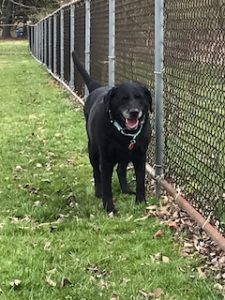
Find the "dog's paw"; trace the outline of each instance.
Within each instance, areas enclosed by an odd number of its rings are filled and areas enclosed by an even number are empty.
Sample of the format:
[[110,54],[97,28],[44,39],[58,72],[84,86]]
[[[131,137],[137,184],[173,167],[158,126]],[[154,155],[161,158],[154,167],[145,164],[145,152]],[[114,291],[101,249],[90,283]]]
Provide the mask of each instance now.
[[112,217],[118,216],[119,212],[118,210],[114,208],[114,211],[109,212],[108,215],[109,218],[114,218]]

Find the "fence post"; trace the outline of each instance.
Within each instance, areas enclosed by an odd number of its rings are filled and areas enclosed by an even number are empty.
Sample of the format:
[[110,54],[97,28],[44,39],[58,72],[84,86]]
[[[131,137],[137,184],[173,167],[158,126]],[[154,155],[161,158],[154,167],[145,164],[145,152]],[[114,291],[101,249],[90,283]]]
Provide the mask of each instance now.
[[47,21],[48,20],[44,19],[44,63],[46,66],[47,62]]
[[36,58],[40,59],[38,57],[38,25],[36,25],[36,32],[35,36],[36,46]]
[[58,15],[54,14],[53,19],[53,29],[54,27],[53,32],[54,32],[53,41],[53,73],[56,74],[57,72],[57,57],[56,59],[57,51],[56,53],[57,45],[57,16]]
[[49,49],[48,53],[49,55],[49,68],[52,72],[52,18],[51,16],[47,19],[49,19],[48,24],[48,38],[49,36],[48,41],[49,43],[48,48],[49,46],[48,50]]
[[115,82],[115,0],[109,0],[109,51],[108,49],[109,53],[108,62],[109,60],[108,69],[108,83],[110,87],[114,86]]
[[65,10],[61,9],[60,14],[60,33],[61,31],[60,42],[61,47],[60,56],[60,63],[61,61],[60,68],[60,75],[62,80],[64,80],[64,11]]
[[73,3],[70,8],[70,84],[69,84],[71,89],[74,90],[74,65],[72,57],[72,51],[74,51],[75,47],[75,6]]
[[37,31],[36,32],[36,56],[39,61],[39,50],[38,46],[39,42],[39,24],[37,24],[36,27]]
[[[90,0],[85,0],[85,67],[87,72],[90,73]],[[88,90],[86,86],[85,88],[85,97],[89,96],[88,95]]]
[[34,25],[30,26],[30,42],[31,40],[30,47],[31,53],[34,54],[34,45],[33,41],[34,37],[34,26],[32,26]]
[[35,51],[36,51],[35,44],[36,46],[35,39],[35,31],[36,25],[34,25],[33,32],[33,52],[34,56],[36,56]]
[[39,21],[38,26],[38,47],[39,57],[39,61],[41,61],[41,24]]
[[41,24],[41,60],[43,64],[44,61],[44,24],[42,19]]
[[[163,120],[164,116],[163,109],[163,62],[164,57],[163,54],[164,50],[163,46],[164,36],[164,0],[155,0],[155,73],[155,126],[156,138],[155,161],[155,174],[158,179],[163,175],[163,156],[164,146],[163,125]],[[156,179],[156,193],[158,197],[160,194],[160,186]]]

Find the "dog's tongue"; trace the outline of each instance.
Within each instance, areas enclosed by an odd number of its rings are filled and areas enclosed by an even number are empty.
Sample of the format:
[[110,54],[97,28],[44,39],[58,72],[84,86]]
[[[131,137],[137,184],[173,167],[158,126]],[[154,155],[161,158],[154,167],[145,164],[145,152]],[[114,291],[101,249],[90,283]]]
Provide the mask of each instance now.
[[139,124],[139,120],[137,119],[126,119],[125,126],[126,124],[126,128],[130,130],[135,129],[137,128]]

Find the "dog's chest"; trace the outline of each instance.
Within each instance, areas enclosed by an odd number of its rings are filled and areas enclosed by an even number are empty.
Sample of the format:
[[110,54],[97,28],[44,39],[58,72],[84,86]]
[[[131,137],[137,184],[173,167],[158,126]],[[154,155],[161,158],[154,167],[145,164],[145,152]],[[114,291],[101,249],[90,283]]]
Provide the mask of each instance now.
[[109,143],[107,147],[107,153],[110,160],[115,162],[116,163],[122,161],[132,161],[132,160],[137,153],[138,152],[138,148],[136,144],[132,145],[131,147],[130,142],[128,142],[123,144],[115,143]]

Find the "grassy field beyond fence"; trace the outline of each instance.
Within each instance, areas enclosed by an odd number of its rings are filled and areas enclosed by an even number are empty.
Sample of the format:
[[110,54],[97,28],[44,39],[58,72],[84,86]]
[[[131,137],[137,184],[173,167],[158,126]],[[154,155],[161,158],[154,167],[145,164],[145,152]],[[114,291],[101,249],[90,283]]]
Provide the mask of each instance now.
[[[197,269],[200,263],[199,258],[186,258],[182,256],[180,246],[174,243],[170,230],[154,218],[142,219],[146,209],[142,206],[135,206],[133,197],[120,195],[117,180],[114,178],[114,193],[120,213],[118,217],[108,218],[102,208],[102,203],[93,196],[92,174],[86,151],[87,148],[83,114],[80,108],[73,104],[68,94],[53,81],[43,67],[31,58],[27,50],[27,42],[0,42],[0,138],[1,146],[0,165],[1,169],[0,178],[0,300],[54,300],[69,299],[108,300],[127,299],[210,300],[222,298],[213,287],[213,282],[199,277]],[[160,238],[153,238],[158,229],[164,233]],[[149,202],[153,201],[149,195]]]

